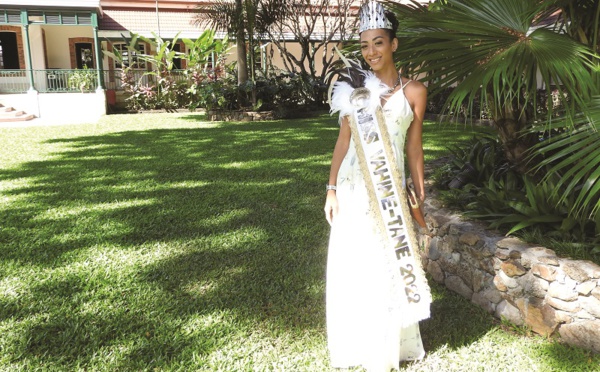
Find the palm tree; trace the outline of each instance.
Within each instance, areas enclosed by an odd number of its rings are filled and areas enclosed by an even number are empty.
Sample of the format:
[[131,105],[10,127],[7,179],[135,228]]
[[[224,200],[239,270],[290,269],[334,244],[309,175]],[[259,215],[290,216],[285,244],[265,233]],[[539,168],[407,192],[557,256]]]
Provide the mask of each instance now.
[[206,25],[215,30],[224,30],[229,36],[234,38],[236,42],[238,85],[244,85],[248,80],[247,53],[246,47],[244,21],[243,0],[235,0],[234,2],[226,0],[217,0],[207,8],[203,6],[199,7],[200,12],[196,19],[197,23],[201,25]]
[[539,17],[557,1],[515,0],[448,0],[447,5],[435,12],[415,11],[415,5],[405,6],[393,3],[389,6],[401,13],[399,60],[408,61],[407,69],[412,73],[425,74],[432,93],[456,85],[448,103],[450,111],[459,112],[466,101],[467,108],[481,95],[488,106],[509,160],[525,171],[525,154],[532,144],[532,138],[519,136],[522,130],[539,118],[535,111],[537,92],[540,85],[551,95],[552,88],[557,88],[560,97],[567,96],[571,98],[566,110],[568,115],[573,115],[586,105],[597,88],[594,84],[591,63],[592,51],[551,26],[545,26]]
[[[551,151],[543,146],[553,144],[553,140],[536,147],[539,140],[540,122],[550,123],[561,117],[560,125],[572,128],[585,123],[589,133],[598,133],[594,124],[600,121],[593,97],[600,93],[600,78],[598,56],[598,22],[600,18],[600,6],[597,0],[444,0],[436,3],[432,10],[415,2],[409,5],[388,2],[388,6],[395,11],[400,20],[398,60],[403,61],[404,72],[422,77],[429,84],[430,95],[455,86],[446,103],[447,110],[456,113],[464,109],[471,110],[475,101],[481,99],[487,106],[508,160],[522,173],[530,172],[534,166],[531,157],[553,154],[558,145]],[[599,178],[593,170],[600,169],[600,146],[594,145],[591,150],[595,156],[590,156],[582,171],[569,175],[577,177],[574,184],[566,179],[562,182],[571,187],[591,181],[592,185],[581,200],[598,200],[600,185]],[[563,158],[556,158],[543,164],[552,166],[550,172],[563,172],[579,162],[578,154],[562,151]],[[550,98],[553,94],[559,101],[558,109],[551,104],[546,105],[549,112],[540,114],[536,111],[545,103],[538,100],[540,88]],[[567,141],[578,141],[566,134]]]
[[[238,80],[238,86],[244,86],[251,79],[253,84],[252,95],[252,104],[256,104],[254,85],[256,74],[255,74],[254,51],[261,36],[272,23],[281,21],[284,16],[284,11],[287,7],[287,0],[217,0],[210,5],[198,7],[201,11],[197,17],[197,22],[217,30],[224,30],[228,35],[236,39]],[[250,62],[248,58],[248,49],[250,49]],[[248,40],[248,48],[245,47]]]

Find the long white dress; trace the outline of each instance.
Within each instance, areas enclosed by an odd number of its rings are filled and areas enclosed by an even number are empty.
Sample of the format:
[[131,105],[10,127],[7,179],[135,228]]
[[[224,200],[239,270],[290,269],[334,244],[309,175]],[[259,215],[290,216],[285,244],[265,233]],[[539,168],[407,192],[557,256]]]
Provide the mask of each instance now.
[[[354,144],[351,138],[349,149],[339,169],[336,192],[339,204],[339,212],[332,225],[328,254],[326,300],[328,344],[332,366],[342,368],[361,365],[370,371],[386,371],[399,368],[400,360],[419,360],[425,355],[417,322],[404,328],[398,319],[402,312],[390,299],[389,293],[392,282],[384,266],[384,257],[381,239],[375,228],[370,212],[367,191],[356,154]],[[387,99],[383,107],[386,122],[404,184],[404,146],[407,131],[413,119],[413,112],[403,92],[404,85]]]

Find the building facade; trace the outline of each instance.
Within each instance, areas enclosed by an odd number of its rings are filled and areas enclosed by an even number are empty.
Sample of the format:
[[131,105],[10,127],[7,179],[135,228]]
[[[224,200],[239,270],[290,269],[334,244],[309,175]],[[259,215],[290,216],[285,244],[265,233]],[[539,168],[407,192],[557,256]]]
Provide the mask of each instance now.
[[[202,2],[194,0],[3,0],[0,3],[0,104],[17,108],[37,117],[70,122],[95,121],[118,103],[121,90],[120,72],[122,66],[116,61],[103,54],[102,50],[124,50],[126,39],[134,33],[151,38],[158,35],[165,41],[176,37],[194,39],[202,33],[203,29],[196,21],[198,7]],[[276,69],[285,69],[281,55],[273,43],[266,39],[261,44],[257,67],[265,69],[267,64]],[[140,40],[137,47],[140,53],[153,54],[152,46]],[[291,36],[287,46],[288,50],[301,52]],[[140,63],[135,68],[141,75],[151,67]],[[175,47],[177,51],[186,52],[184,43],[180,42]],[[235,60],[235,53],[233,49],[228,61]],[[181,60],[178,68],[185,68],[185,60]]]

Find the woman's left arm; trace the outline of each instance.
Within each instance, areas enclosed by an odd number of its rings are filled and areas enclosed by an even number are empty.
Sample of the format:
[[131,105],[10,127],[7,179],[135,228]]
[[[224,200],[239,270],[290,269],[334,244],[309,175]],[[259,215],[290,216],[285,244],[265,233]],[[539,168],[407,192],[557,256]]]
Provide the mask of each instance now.
[[406,96],[412,108],[414,116],[413,120],[407,132],[406,152],[409,169],[416,193],[421,203],[425,200],[424,175],[424,155],[422,143],[422,133],[423,123],[427,100],[427,89],[423,84],[417,81],[414,81],[405,88]]

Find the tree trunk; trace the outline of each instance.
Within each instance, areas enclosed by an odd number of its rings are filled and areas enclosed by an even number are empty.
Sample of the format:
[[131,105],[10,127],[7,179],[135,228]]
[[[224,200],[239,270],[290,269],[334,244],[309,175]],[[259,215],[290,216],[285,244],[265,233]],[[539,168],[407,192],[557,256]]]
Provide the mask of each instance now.
[[238,86],[244,84],[248,79],[247,54],[246,50],[243,13],[244,15],[242,0],[236,0],[236,11],[237,15],[236,36],[237,58],[238,76]]
[[527,174],[535,163],[528,158],[528,151],[535,143],[535,138],[530,135],[523,135],[520,131],[524,128],[519,121],[509,118],[502,118],[494,120],[494,124],[498,132],[498,136],[502,144],[506,158],[515,168],[520,174]]
[[236,36],[237,56],[238,78],[238,85],[242,85],[246,83],[248,78],[247,55],[243,29],[239,29]]

